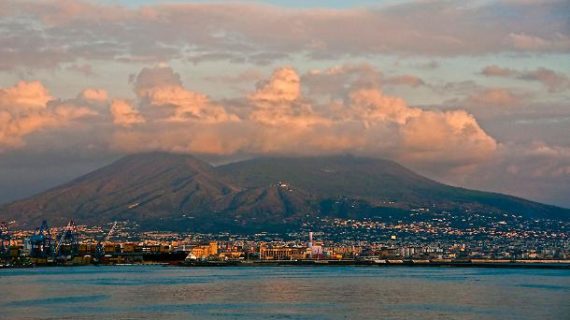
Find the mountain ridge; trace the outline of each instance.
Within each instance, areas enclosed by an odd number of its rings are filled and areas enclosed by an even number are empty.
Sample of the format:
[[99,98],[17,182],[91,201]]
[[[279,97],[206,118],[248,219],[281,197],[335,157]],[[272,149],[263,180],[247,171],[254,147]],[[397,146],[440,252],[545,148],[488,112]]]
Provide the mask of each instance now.
[[126,156],[112,163],[66,183],[26,199],[0,206],[0,220],[16,220],[17,225],[30,228],[46,218],[54,225],[64,225],[70,217],[83,224],[101,224],[116,220],[133,220],[146,229],[183,229],[203,231],[222,230],[253,230],[294,228],[302,223],[303,219],[319,216],[338,216],[354,218],[364,218],[398,210],[402,212],[422,207],[459,212],[483,212],[492,214],[513,213],[530,218],[569,219],[570,210],[506,195],[449,186],[419,175],[401,165],[389,160],[342,155],[313,157],[263,157],[226,164],[215,167],[191,155],[155,152]]

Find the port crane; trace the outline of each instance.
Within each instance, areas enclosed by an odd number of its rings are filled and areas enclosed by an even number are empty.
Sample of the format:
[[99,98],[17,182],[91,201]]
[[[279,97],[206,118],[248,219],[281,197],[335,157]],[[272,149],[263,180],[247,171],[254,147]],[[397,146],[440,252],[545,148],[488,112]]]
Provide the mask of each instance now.
[[102,240],[99,240],[96,247],[95,258],[99,263],[100,259],[104,257],[105,255],[104,243],[109,241],[115,230],[117,226],[117,221],[114,221],[114,222],[111,228]]
[[68,257],[72,257],[76,255],[78,250],[77,228],[73,220],[70,220],[67,225],[64,229],[56,245],[54,252],[55,257],[59,260],[67,260]]
[[30,256],[33,258],[46,258],[52,255],[52,239],[49,227],[46,220],[43,221],[40,227],[36,228],[33,235],[29,238],[30,252]]
[[10,254],[10,249],[11,237],[6,223],[2,222],[0,222],[0,260],[5,261],[9,260]]

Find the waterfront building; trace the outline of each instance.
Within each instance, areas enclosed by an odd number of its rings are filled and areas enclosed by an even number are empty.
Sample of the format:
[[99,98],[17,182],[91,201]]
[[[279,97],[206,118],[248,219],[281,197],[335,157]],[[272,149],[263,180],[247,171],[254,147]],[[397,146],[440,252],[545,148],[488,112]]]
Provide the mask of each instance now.
[[307,247],[269,247],[262,245],[260,248],[260,259],[265,260],[292,260],[305,259],[306,257]]
[[191,255],[192,255],[197,259],[204,259],[218,255],[218,246],[217,242],[211,242],[207,245],[200,245],[195,247],[191,249]]

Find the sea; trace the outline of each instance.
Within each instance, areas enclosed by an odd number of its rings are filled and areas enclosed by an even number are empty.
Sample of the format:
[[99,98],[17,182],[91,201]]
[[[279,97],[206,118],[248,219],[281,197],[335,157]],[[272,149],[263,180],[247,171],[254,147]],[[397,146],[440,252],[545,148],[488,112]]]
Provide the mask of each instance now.
[[314,266],[204,267],[140,266],[105,266],[55,267],[0,270],[0,319],[518,319],[570,319],[570,270],[512,269],[433,267]]

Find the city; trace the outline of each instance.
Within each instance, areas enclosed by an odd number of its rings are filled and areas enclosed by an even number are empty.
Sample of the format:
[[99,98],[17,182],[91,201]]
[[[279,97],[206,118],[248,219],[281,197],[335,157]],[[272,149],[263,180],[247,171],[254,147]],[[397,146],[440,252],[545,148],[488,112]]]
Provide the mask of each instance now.
[[0,0],[0,319],[57,319],[344,320],[411,319],[502,320],[569,319],[570,311],[570,0],[310,0]]
[[371,218],[359,220],[335,218],[319,218],[304,222],[298,231],[279,233],[263,232],[239,235],[226,232],[211,233],[154,231],[141,231],[137,223],[128,221],[116,221],[104,226],[75,225],[72,220],[65,228],[50,228],[46,221],[34,230],[10,230],[6,224],[2,224],[1,239],[1,262],[3,267],[21,267],[59,265],[117,264],[162,264],[204,266],[268,264],[273,263],[305,264],[309,263],[346,265],[351,264],[399,265],[406,264],[495,264],[500,263],[551,264],[556,263],[558,267],[568,267],[570,262],[570,223],[543,219],[527,220],[515,215],[489,216],[474,214],[467,217],[448,213],[428,214],[429,209],[416,210],[405,219],[396,218],[391,221]]

